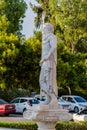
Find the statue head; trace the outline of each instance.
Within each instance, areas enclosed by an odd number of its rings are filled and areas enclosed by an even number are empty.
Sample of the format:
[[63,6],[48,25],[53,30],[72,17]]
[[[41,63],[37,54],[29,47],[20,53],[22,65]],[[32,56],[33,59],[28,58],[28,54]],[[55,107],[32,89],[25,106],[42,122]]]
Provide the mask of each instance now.
[[54,33],[54,29],[52,24],[50,23],[44,23],[42,30],[42,33]]

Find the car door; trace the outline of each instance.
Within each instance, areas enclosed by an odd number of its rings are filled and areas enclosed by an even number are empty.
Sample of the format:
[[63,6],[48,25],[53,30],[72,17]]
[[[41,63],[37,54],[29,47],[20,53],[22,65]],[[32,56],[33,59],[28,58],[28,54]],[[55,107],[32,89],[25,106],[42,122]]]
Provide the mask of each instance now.
[[14,99],[11,103],[15,104],[15,106],[16,112],[20,112],[20,98],[16,98],[18,99]]
[[22,113],[27,107],[27,99],[20,99],[20,112]]

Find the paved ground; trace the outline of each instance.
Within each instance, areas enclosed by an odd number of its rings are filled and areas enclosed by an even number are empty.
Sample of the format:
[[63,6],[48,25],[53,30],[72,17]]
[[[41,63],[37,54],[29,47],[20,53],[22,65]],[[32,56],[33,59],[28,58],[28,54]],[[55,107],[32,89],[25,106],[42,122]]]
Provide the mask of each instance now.
[[[6,117],[7,116],[0,115],[0,121],[13,122],[29,122],[29,120],[22,118],[24,117],[20,114],[10,114],[10,115]],[[0,130],[23,130],[25,129],[20,129],[6,128],[0,128]]]
[[0,128],[0,130],[23,130],[21,129],[17,129],[5,128]]
[[0,116],[0,121],[13,122],[29,122],[29,120],[22,118],[24,117],[20,114],[11,114],[8,116]]

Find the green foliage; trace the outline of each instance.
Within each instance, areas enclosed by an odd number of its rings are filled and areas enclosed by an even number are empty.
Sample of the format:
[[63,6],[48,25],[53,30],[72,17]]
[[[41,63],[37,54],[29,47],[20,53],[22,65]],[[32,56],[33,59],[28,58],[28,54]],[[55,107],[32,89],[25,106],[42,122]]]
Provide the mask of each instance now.
[[20,54],[19,52],[20,56],[19,54],[17,62],[18,60],[19,64],[18,65],[20,66],[20,70],[18,70],[18,72],[20,76],[18,76],[18,78],[21,82],[22,79],[22,86],[25,88],[29,88],[30,91],[35,91],[33,90],[38,91],[39,89],[39,76],[40,70],[39,63],[41,55],[41,43],[39,39],[37,37],[39,36],[35,36],[30,38],[22,45],[22,46],[20,50]]
[[[38,128],[37,124],[34,122],[0,122],[0,127],[9,128],[11,128],[24,129],[29,130],[37,130]],[[68,121],[70,122],[58,122],[56,126],[56,130],[87,130],[87,121],[75,123],[75,122]]]
[[5,88],[6,86],[7,80],[9,85],[10,84],[11,84],[9,79],[10,77],[9,69],[10,71],[11,69],[12,66],[11,66],[15,60],[16,57],[18,53],[17,43],[19,42],[19,39],[17,35],[12,34],[8,35],[7,33],[7,29],[9,25],[9,23],[6,17],[4,16],[6,15],[4,15],[0,17],[0,22],[1,26],[0,27],[0,86],[1,88]]
[[[19,54],[21,46],[20,42],[22,42],[21,40],[23,39],[19,38],[21,34],[22,25],[25,11],[26,11],[27,7],[26,2],[25,4],[24,0],[0,0],[0,90],[1,88],[4,92],[8,90],[8,91],[9,92],[4,95],[8,95],[10,90],[14,88],[15,87],[17,88],[22,86],[23,85],[18,86],[17,71],[19,69],[17,65],[18,63],[16,61],[17,57]],[[8,97],[10,98],[9,95]],[[3,98],[3,95],[2,96]],[[6,96],[5,97],[6,99]]]
[[37,15],[36,18],[37,20],[35,21],[38,28],[39,23],[40,25],[41,23],[41,19],[42,11],[46,11],[46,15],[45,22],[50,22],[54,25],[55,33],[57,37],[58,45],[58,58],[57,75],[57,79],[58,87],[61,88],[65,89],[69,87],[72,91],[72,94],[79,91],[79,95],[81,93],[86,94],[87,88],[86,81],[87,83],[87,12],[87,4],[86,0],[80,0],[82,1],[76,0],[53,0],[46,0],[48,1],[42,0],[38,0],[38,4],[39,2],[41,5],[41,7],[34,6],[34,8],[32,5],[33,10],[36,11]]
[[10,88],[8,89],[9,88],[1,89],[0,87],[0,98],[1,98],[7,101],[8,102],[12,102],[10,101],[17,97],[30,97],[31,94],[29,90],[28,89],[24,89],[18,88],[18,86],[17,86],[13,88],[8,87]]
[[37,124],[34,122],[0,122],[0,127],[9,128],[16,128],[20,129],[33,130],[37,130]]
[[9,25],[7,31],[9,33],[15,33],[20,36],[21,34],[22,27],[23,19],[25,16],[25,12],[27,8],[27,4],[23,1],[25,0],[0,0],[0,11],[1,15],[5,15],[9,22]]
[[70,122],[58,122],[56,126],[56,130],[84,130],[82,129],[86,130],[87,128],[86,123],[87,125],[87,122],[77,122],[79,123],[72,122],[68,121]]
[[[35,19],[35,23],[36,27],[39,27],[42,21],[41,20],[42,11],[46,11],[46,15],[45,22],[49,22],[53,24],[54,25],[55,33],[57,37],[58,46],[57,47],[58,51],[58,55],[57,64],[58,62],[57,71],[57,80],[58,86],[62,91],[68,93],[65,88],[70,88],[73,94],[75,93],[82,94],[86,95],[87,89],[87,12],[87,4],[86,0],[80,0],[82,1],[76,0],[35,0],[42,6],[33,6],[31,1],[31,6],[33,10],[37,15]],[[28,89],[29,92],[35,91],[39,92],[39,78],[40,68],[39,63],[41,55],[41,45],[42,39],[41,32],[34,32],[34,36],[29,38],[29,39],[20,38],[21,34],[20,32],[22,28],[22,24],[24,16],[24,14],[27,8],[27,6],[24,0],[0,0],[0,88],[7,90],[13,89],[14,87],[17,88],[21,88]],[[24,42],[24,44],[21,43]]]
[[[5,95],[5,96],[1,95],[2,98],[6,99],[6,96],[7,95],[9,95],[12,90],[14,91],[14,89],[21,88],[27,89],[28,93],[29,91],[28,97],[30,93],[30,92],[35,90],[36,91],[39,91],[39,71],[40,69],[39,64],[41,53],[41,33],[37,32],[35,32],[35,36],[30,38],[29,39],[25,41],[26,40],[22,38],[21,41],[20,40],[17,35],[10,33],[9,36],[7,30],[9,25],[9,21],[7,19],[5,15],[4,15],[0,17],[0,53],[0,88],[2,89],[3,93],[7,91],[8,89],[8,91]],[[14,95],[13,93],[12,97],[19,96],[19,94],[17,93]],[[23,40],[25,44],[20,44],[20,41],[22,43]],[[10,98],[6,100],[9,100],[11,99],[11,94],[10,97],[8,96],[7,97]]]
[[[1,60],[1,69],[2,69],[1,73],[2,77],[1,84],[1,88],[6,88],[11,89],[15,87],[15,88],[19,88],[21,87],[28,90],[33,91],[35,87],[36,91],[40,90],[39,89],[39,85],[38,81],[39,77],[39,71],[40,69],[39,64],[41,53],[41,43],[37,38],[36,36],[32,38],[29,38],[23,45],[19,44],[19,46],[13,43],[16,43],[18,39],[15,37],[11,39],[11,37],[9,37],[9,40],[4,42],[8,42],[8,45],[6,44],[7,47],[2,51]],[[6,39],[8,39],[7,37]]]
[[[17,87],[15,88],[19,87],[19,88],[21,87],[25,89],[29,90],[29,92],[35,91],[39,91],[39,75],[40,71],[39,73],[40,70],[39,63],[41,55],[41,44],[40,39],[39,41],[37,37],[41,35],[38,34],[37,35],[28,39],[23,43],[25,44],[20,45],[19,49],[19,53],[17,55],[15,60],[12,65],[12,68],[9,73],[11,74],[10,80],[12,80],[9,82],[13,81],[12,82],[13,87]],[[11,79],[12,75],[13,77],[13,79]]]

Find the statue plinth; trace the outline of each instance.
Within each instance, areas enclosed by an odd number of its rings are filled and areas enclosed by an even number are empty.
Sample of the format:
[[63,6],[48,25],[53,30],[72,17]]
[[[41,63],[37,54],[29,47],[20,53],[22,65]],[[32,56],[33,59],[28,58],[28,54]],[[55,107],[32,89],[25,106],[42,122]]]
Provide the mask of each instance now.
[[38,126],[38,130],[55,130],[56,123],[59,121],[66,121],[71,119],[71,114],[68,113],[68,111],[63,109],[59,106],[57,106],[53,108],[49,105],[44,105],[41,104],[37,105],[35,107],[35,105],[29,108],[28,110],[24,112],[23,116],[24,118],[30,120],[28,121],[33,121],[37,122]]

